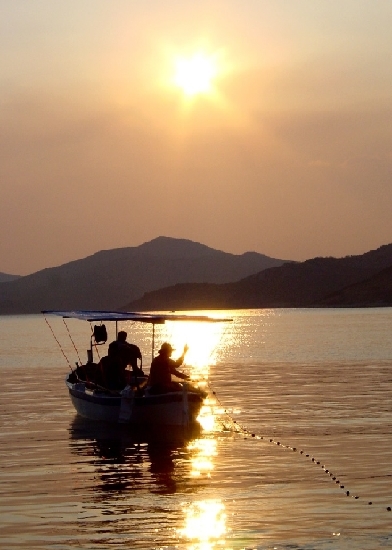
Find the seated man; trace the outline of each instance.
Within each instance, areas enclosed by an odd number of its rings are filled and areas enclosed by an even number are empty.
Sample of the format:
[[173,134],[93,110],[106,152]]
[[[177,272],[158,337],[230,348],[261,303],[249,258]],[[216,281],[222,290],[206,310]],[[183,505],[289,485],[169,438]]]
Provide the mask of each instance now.
[[151,368],[148,383],[151,387],[151,393],[164,393],[172,391],[178,391],[182,388],[180,384],[172,381],[171,376],[172,374],[184,380],[189,380],[190,377],[176,369],[183,363],[185,355],[188,349],[188,345],[184,347],[183,354],[176,360],[171,359],[171,355],[173,350],[172,346],[168,343],[163,343],[158,353],[158,356],[154,358],[151,364]]

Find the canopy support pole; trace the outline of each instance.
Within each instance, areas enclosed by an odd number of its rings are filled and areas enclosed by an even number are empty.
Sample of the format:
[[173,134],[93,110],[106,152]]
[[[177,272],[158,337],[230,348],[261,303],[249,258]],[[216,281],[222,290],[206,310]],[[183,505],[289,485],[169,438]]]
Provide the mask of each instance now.
[[154,356],[155,340],[155,323],[152,323],[153,330],[152,335],[152,356],[151,360],[153,360]]

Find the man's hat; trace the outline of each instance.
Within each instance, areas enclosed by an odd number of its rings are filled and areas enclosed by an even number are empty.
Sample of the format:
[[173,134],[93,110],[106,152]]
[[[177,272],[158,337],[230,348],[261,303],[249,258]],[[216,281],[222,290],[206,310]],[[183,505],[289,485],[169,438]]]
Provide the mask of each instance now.
[[159,353],[170,353],[175,350],[174,349],[169,343],[165,342],[166,343],[163,343],[159,351]]

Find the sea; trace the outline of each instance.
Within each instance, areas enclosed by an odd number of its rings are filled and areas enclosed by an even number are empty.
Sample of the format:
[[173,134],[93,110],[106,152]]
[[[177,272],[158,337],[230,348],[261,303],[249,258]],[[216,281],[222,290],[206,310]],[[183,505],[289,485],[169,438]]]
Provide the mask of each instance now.
[[[166,340],[175,346],[174,358],[187,343],[190,347],[182,370],[210,392],[200,416],[200,429],[131,429],[127,426],[99,424],[76,416],[63,379],[76,362],[84,361],[91,341],[91,327],[87,322],[42,315],[0,316],[0,548],[8,550],[134,549],[185,550],[374,550],[392,547],[392,308],[361,309],[271,309],[199,312],[233,320],[217,323],[171,322],[155,327],[154,351]],[[128,322],[120,326],[128,332],[128,340],[139,345],[143,353],[143,369],[148,372],[152,352],[151,326]],[[106,354],[106,345],[94,349],[96,359]]]

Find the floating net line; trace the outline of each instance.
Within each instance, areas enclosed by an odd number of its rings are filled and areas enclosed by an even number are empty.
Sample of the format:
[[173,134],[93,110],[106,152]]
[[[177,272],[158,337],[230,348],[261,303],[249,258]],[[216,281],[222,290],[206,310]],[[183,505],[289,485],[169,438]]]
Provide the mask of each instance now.
[[[220,422],[224,430],[241,434],[247,439],[261,440],[269,444],[275,445],[291,452],[296,453],[309,460],[311,464],[321,469],[340,490],[344,491],[345,496],[364,503],[364,499],[361,499],[359,495],[352,492],[348,488],[344,483],[340,481],[339,476],[333,472],[326,466],[324,462],[318,459],[308,452],[300,448],[286,444],[269,436],[258,434],[255,432],[250,430],[241,423],[234,419],[228,410],[224,406],[217,395],[216,391],[208,384],[210,391],[223,411],[225,420],[221,420]],[[392,512],[392,507],[389,505],[384,508],[387,512]],[[366,506],[373,506],[373,501],[367,501]]]

